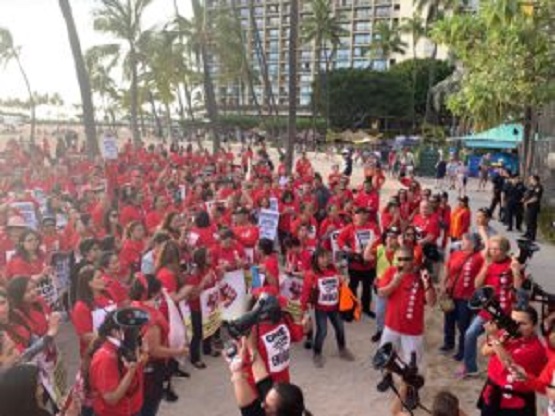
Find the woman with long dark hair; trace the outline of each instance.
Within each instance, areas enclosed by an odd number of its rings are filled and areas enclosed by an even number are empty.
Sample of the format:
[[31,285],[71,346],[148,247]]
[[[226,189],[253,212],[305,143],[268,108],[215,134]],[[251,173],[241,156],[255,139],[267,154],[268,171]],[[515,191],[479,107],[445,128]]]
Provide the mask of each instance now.
[[140,263],[146,247],[145,236],[145,229],[143,223],[136,221],[132,221],[125,227],[124,239],[119,256],[120,260],[121,274],[124,276],[128,276],[132,273],[140,270]]
[[175,240],[179,240],[181,236],[181,232],[182,220],[179,213],[175,211],[172,211],[167,213],[163,219],[160,224],[159,231],[163,231],[167,233]]
[[103,217],[103,227],[98,236],[104,237],[109,236],[114,236],[119,242],[123,237],[123,228],[119,220],[119,211],[115,208],[111,208],[106,210]]
[[77,278],[77,288],[76,301],[71,313],[71,319],[79,339],[81,356],[83,356],[89,345],[95,337],[95,332],[103,321],[108,312],[116,309],[116,304],[110,296],[106,289],[106,284],[101,271],[93,266],[85,266],[80,271]]
[[40,235],[35,230],[27,229],[20,235],[15,255],[7,262],[6,275],[8,279],[17,276],[30,276],[33,280],[38,280],[48,275],[50,270],[46,263],[46,258],[44,254],[40,249],[41,239]]
[[142,387],[143,375],[141,370],[147,359],[147,354],[141,353],[135,362],[128,362],[119,351],[123,338],[121,328],[114,319],[114,312],[110,312],[98,329],[98,336],[94,341],[87,353],[82,366],[83,370],[86,394],[93,398],[93,407],[95,416],[132,416],[139,415],[143,404],[143,391]]
[[103,251],[98,262],[98,266],[102,273],[102,278],[104,281],[106,289],[110,296],[119,306],[123,306],[129,302],[129,296],[128,292],[129,288],[129,281],[125,279],[128,276],[122,276],[119,258],[118,254],[114,251]]
[[168,321],[158,309],[162,299],[162,287],[161,282],[151,275],[138,274],[131,287],[130,294],[132,301],[132,306],[141,308],[149,313],[150,318],[149,323],[142,328],[143,341],[148,345],[149,359],[145,366],[144,373],[144,401],[140,416],[155,416],[164,394],[164,382],[169,371],[169,359],[183,356],[188,353],[188,348],[171,348],[168,343],[168,337],[170,328]]

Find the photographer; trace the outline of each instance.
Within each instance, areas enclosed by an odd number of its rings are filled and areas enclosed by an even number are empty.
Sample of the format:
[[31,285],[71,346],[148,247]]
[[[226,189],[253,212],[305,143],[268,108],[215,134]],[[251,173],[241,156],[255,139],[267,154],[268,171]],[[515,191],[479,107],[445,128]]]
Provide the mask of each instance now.
[[516,365],[526,372],[535,376],[539,375],[547,360],[544,348],[536,333],[538,318],[537,312],[532,306],[525,309],[512,311],[511,317],[518,325],[518,338],[507,338],[492,321],[484,325],[488,335],[487,341],[482,348],[482,354],[491,357],[488,364],[488,378],[480,396],[478,404],[482,416],[536,416],[536,399],[533,386],[515,376],[513,369]]
[[[497,235],[490,238],[487,243],[487,253],[484,264],[475,280],[475,287],[480,288],[484,286],[491,286],[495,294],[495,300],[499,302],[501,307],[505,314],[509,315],[511,311],[514,298],[514,288],[520,288],[522,281],[521,268],[517,261],[512,259],[509,255],[510,249],[510,243],[508,239],[502,236]],[[477,354],[477,340],[484,330],[483,326],[491,318],[487,312],[481,311],[473,320],[470,325],[465,334],[465,339],[463,365],[458,371],[456,375],[461,378],[473,377],[479,375],[476,358]]]
[[[305,407],[302,390],[294,384],[282,383],[273,384],[269,376],[264,363],[258,352],[255,337],[251,334],[248,339],[244,337],[239,341],[237,355],[230,361],[231,380],[233,384],[236,400],[243,416],[263,416],[267,415],[300,416],[313,416]],[[248,371],[252,371],[256,385],[255,392],[248,380]]]

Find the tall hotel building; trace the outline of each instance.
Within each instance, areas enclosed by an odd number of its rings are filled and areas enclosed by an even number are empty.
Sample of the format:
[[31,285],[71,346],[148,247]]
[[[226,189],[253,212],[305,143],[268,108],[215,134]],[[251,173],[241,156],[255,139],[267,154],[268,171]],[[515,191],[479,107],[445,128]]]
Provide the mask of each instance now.
[[[219,11],[233,12],[231,5],[233,1],[236,11],[241,23],[247,56],[255,73],[260,76],[257,54],[258,50],[263,51],[272,88],[273,101],[277,104],[280,113],[285,114],[288,107],[288,65],[290,18],[290,0],[253,0],[253,13],[258,33],[258,40],[254,32],[250,8],[251,0],[205,0],[209,18]],[[385,59],[373,59],[369,52],[373,28],[380,22],[386,22],[394,27],[403,23],[403,19],[412,17],[415,7],[415,0],[332,0],[334,13],[345,32],[330,68],[372,68],[378,70],[384,70],[397,62],[412,58],[411,47],[407,48],[406,54],[396,54]],[[310,114],[311,87],[316,71],[317,60],[314,43],[306,43],[300,38],[298,48],[298,84],[298,115]],[[225,111],[234,112],[240,105],[247,112],[254,112],[253,101],[247,87],[242,89],[236,83],[223,81],[218,75],[218,61],[212,57],[210,64],[215,82],[215,90],[218,106]],[[299,36],[301,37],[303,20],[312,13],[310,0],[299,0]],[[418,43],[417,52],[418,57],[430,56],[431,45],[428,41],[422,40]],[[259,104],[267,102],[263,84],[261,79],[254,88]],[[403,34],[402,38],[408,45],[412,44],[411,36]],[[322,70],[324,66],[324,56],[321,60]]]

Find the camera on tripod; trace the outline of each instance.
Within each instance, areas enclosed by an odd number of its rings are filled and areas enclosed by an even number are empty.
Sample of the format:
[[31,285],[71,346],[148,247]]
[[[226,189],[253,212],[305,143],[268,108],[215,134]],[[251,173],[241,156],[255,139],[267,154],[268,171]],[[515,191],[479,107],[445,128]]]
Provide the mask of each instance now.
[[517,338],[520,337],[519,326],[514,320],[503,311],[499,303],[495,298],[495,292],[493,287],[489,286],[484,286],[484,287],[477,289],[474,293],[468,304],[470,309],[477,310],[482,310],[490,314],[492,318],[490,319],[496,324],[498,328],[505,330],[508,335],[513,338]]
[[[388,372],[378,386],[378,390],[382,392],[392,389],[398,395],[406,409],[411,411],[420,406],[419,391],[425,384],[425,380],[423,376],[419,374],[416,352],[411,352],[411,361],[407,364],[401,359],[396,352],[391,343],[386,343],[378,349],[372,360],[374,369]],[[407,396],[403,403],[401,398],[393,383],[393,379],[391,374],[397,374],[407,386]]]

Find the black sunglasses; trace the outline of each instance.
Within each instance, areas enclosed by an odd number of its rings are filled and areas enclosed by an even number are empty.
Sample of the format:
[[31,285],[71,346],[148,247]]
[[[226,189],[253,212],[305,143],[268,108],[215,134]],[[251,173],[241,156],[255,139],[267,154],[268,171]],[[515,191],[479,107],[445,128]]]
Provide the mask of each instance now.
[[397,261],[400,262],[408,262],[413,260],[413,258],[411,257],[401,257],[397,258]]

